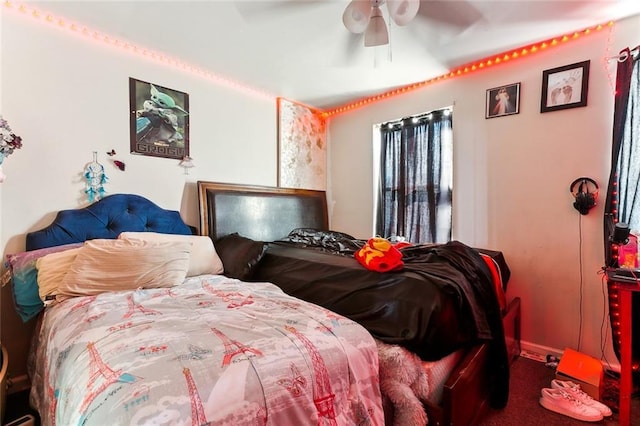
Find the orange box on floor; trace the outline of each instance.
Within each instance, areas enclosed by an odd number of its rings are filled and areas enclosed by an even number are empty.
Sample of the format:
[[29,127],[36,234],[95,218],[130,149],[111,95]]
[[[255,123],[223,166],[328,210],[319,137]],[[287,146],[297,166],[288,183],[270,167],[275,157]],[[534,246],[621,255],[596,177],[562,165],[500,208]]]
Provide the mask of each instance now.
[[603,387],[604,373],[604,369],[601,361],[595,358],[568,348],[565,349],[556,370],[556,379],[563,380],[568,380],[580,385],[583,391],[596,400],[601,400]]

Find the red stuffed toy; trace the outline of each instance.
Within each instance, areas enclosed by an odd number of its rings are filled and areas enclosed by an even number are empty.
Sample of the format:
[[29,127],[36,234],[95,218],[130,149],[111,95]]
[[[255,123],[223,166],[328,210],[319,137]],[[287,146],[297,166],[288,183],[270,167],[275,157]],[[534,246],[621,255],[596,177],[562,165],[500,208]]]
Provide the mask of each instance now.
[[364,246],[354,254],[355,258],[367,269],[379,272],[387,272],[402,269],[404,265],[402,258],[402,253],[397,249],[410,245],[410,243],[401,242],[395,245],[386,239],[378,237],[375,237],[368,240]]

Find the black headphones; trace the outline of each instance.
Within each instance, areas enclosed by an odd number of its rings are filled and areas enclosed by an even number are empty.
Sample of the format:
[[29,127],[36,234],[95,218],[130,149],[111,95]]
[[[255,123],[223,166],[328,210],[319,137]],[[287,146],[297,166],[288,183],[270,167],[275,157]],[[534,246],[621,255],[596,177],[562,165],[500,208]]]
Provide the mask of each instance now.
[[[596,206],[597,202],[599,188],[595,180],[588,177],[580,177],[571,183],[570,190],[575,199],[573,206],[580,214],[585,215],[587,214],[589,210]],[[589,185],[590,183],[594,189],[590,192]]]

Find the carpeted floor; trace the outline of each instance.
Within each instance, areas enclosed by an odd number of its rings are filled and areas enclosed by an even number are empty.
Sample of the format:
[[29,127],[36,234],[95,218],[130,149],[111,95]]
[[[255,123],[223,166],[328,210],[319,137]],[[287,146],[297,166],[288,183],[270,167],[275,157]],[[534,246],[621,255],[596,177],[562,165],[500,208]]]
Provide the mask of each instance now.
[[[614,411],[614,415],[599,422],[585,422],[552,412],[542,407],[538,402],[541,389],[545,387],[550,387],[550,383],[555,374],[555,370],[548,367],[543,363],[526,358],[520,357],[512,364],[510,386],[510,395],[507,407],[502,410],[492,410],[485,419],[481,422],[480,426],[508,426],[512,425],[525,426],[564,426],[594,424],[611,426],[618,425],[618,402],[617,381],[606,376],[603,401]],[[640,426],[640,398],[636,393],[632,401],[631,426]]]
[[[510,395],[507,407],[501,410],[492,410],[478,426],[560,426],[585,425],[589,423],[576,420],[547,410],[539,405],[540,390],[544,387],[549,387],[555,373],[553,369],[546,367],[544,363],[521,357],[512,365],[510,387]],[[20,392],[8,396],[7,403],[7,412],[5,416],[5,423],[27,413],[36,414],[28,408],[28,392]],[[597,425],[613,426],[618,424],[617,406],[618,402],[617,382],[610,378],[605,378],[604,402],[612,408],[614,415],[600,422],[590,423]],[[631,426],[640,426],[640,397],[636,394],[632,400]]]

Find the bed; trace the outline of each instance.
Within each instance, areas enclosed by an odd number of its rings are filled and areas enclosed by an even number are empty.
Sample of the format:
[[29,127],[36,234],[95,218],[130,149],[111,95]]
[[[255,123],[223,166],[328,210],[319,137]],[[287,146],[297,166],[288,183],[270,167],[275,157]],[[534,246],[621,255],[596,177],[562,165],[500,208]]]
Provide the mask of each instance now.
[[[519,298],[507,303],[503,296],[509,272],[501,252],[469,248],[458,242],[426,247],[415,245],[401,249],[406,260],[402,272],[384,273],[367,270],[349,254],[366,243],[329,229],[326,196],[323,191],[316,191],[199,181],[197,185],[200,211],[200,233],[211,237],[216,246],[240,240],[247,245],[266,243],[264,252],[255,251],[256,257],[237,271],[243,279],[273,282],[289,294],[322,306],[361,324],[375,337],[379,352],[381,387],[387,425],[420,424],[406,419],[419,418],[422,410],[429,424],[476,424],[489,406],[504,407],[508,401],[509,363],[519,355]],[[480,302],[471,313],[461,308],[469,294],[470,288]],[[470,287],[456,289],[456,281],[465,281]],[[438,280],[435,291],[431,283],[435,276]],[[484,316],[484,326],[475,323]],[[488,270],[490,262],[497,268]]]
[[131,194],[113,194],[83,209],[60,211],[51,225],[27,235],[26,252],[8,256],[18,311],[23,318],[39,318],[28,365],[32,385],[30,403],[40,414],[42,425],[166,424],[295,425],[309,424],[346,425],[383,425],[384,417],[379,386],[377,344],[370,334],[358,323],[319,306],[291,297],[271,283],[242,281],[222,274],[224,266],[209,236],[192,235],[193,228],[183,222],[178,212],[165,210],[145,198]]

